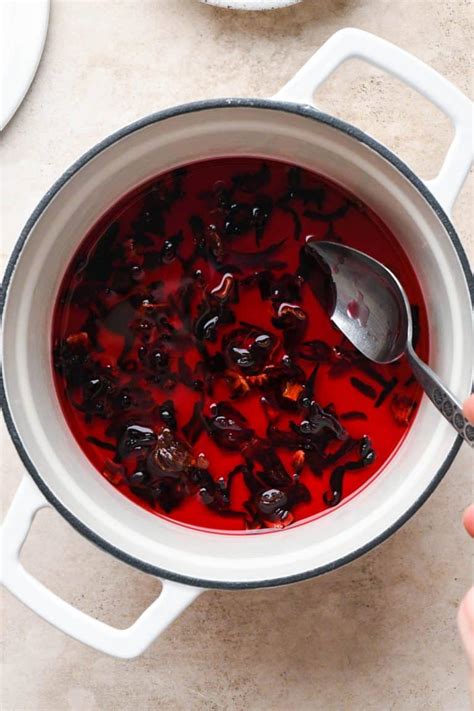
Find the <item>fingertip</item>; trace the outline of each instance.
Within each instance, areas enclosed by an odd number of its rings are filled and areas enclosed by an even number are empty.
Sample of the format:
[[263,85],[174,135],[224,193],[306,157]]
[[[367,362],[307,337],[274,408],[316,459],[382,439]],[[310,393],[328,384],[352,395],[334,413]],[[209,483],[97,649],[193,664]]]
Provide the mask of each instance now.
[[465,416],[469,421],[474,423],[474,394],[466,399],[463,405],[463,412]]
[[474,538],[474,504],[471,504],[465,511],[463,515],[463,524],[466,530],[470,536]]
[[466,594],[458,607],[457,620],[458,628],[466,651],[472,665],[474,666],[474,585]]

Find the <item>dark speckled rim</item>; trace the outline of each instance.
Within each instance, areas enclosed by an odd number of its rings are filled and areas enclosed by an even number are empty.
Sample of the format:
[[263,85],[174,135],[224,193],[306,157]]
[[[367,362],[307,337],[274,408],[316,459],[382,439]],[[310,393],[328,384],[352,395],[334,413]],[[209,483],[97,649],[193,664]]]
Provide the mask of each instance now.
[[[184,114],[212,109],[239,108],[253,108],[299,115],[329,126],[349,136],[372,149],[404,175],[432,208],[448,234],[458,255],[470,293],[471,303],[474,302],[474,281],[465,252],[453,226],[439,203],[419,178],[392,152],[360,130],[338,119],[320,112],[309,106],[270,100],[232,98],[191,103],[154,113],[135,122],[114,133],[87,152],[72,165],[47,192],[26,223],[14,248],[6,269],[0,304],[0,311],[2,315],[7,291],[18,259],[32,228],[58,192],[84,165],[101,152],[124,137],[149,125]],[[103,539],[85,525],[54,496],[27,455],[13,421],[6,395],[2,376],[0,380],[0,396],[7,428],[20,457],[27,470],[45,497],[74,528],[97,546],[120,560],[154,576],[202,588],[233,589],[247,589],[278,586],[305,580],[333,570],[354,560],[372,549],[385,540],[408,521],[433,492],[447,472],[461,445],[462,439],[458,437],[446,458],[441,464],[427,489],[397,521],[369,543],[330,563],[302,573],[278,578],[254,581],[221,581],[193,578],[151,565],[124,552]]]

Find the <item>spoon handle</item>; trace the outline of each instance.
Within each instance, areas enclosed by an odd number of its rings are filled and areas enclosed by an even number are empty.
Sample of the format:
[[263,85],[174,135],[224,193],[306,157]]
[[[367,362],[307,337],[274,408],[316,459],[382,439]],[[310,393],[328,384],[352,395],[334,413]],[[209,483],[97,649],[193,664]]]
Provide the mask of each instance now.
[[458,433],[470,446],[474,448],[474,425],[465,418],[462,411],[462,406],[449,390],[444,385],[437,376],[416,354],[410,344],[406,350],[406,354],[414,375],[428,396],[439,411]]

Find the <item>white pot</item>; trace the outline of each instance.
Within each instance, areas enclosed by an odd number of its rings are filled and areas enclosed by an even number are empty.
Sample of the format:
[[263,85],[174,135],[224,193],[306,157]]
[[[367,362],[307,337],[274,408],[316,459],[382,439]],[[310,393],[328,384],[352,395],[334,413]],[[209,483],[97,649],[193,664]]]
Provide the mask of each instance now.
[[[49,334],[54,304],[62,276],[81,239],[101,215],[123,195],[152,176],[184,163],[214,156],[250,154],[292,162],[326,176],[356,194],[374,210],[397,235],[418,274],[428,309],[432,366],[452,391],[462,397],[470,391],[473,345],[468,263],[448,215],[469,168],[471,156],[470,128],[471,104],[458,90],[426,65],[393,45],[364,32],[350,29],[336,33],[272,100],[225,99],[181,106],[152,115],[112,135],[80,159],[49,191],[30,218],[16,246],[6,273],[7,294],[4,312],[4,404],[8,428],[28,472],[7,515],[3,533],[3,582],[16,596],[50,622],[76,638],[110,654],[126,658],[137,655],[205,588],[246,588],[281,585],[315,576],[348,562],[377,545],[402,525],[432,492],[448,468],[460,444],[454,431],[425,397],[405,442],[372,484],[325,517],[282,531],[240,535],[195,531],[150,514],[116,491],[91,465],[68,430],[53,385]],[[453,121],[456,134],[438,178],[425,185],[392,153],[358,130],[309,106],[315,88],[342,62],[351,57],[362,58],[396,75],[436,103]],[[30,576],[18,561],[19,551],[37,509],[52,504],[83,535],[118,558],[163,579],[163,593],[128,630],[117,630],[71,607]]]

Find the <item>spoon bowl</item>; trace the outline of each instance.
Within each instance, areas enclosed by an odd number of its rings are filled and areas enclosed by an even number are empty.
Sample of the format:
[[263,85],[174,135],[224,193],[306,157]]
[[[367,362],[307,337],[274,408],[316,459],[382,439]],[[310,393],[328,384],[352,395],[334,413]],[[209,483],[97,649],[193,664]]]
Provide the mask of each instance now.
[[463,415],[460,403],[439,379],[437,375],[416,355],[412,343],[412,321],[410,304],[401,283],[391,271],[378,261],[357,250],[338,243],[308,239],[305,250],[314,257],[331,278],[333,289],[330,317],[346,337],[364,356],[377,363],[389,363],[406,356],[417,380],[436,407],[466,441],[474,447],[474,428]]

